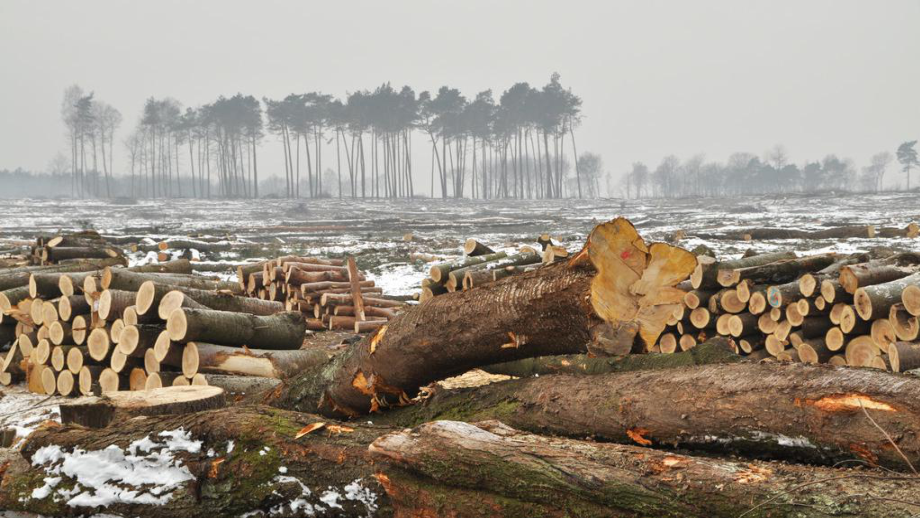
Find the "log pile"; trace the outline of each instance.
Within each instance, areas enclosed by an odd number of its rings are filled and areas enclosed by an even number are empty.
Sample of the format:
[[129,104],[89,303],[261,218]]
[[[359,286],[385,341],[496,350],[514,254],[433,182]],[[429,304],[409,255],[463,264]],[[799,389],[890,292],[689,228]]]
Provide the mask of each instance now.
[[103,259],[116,260],[115,262],[123,262],[123,252],[117,247],[112,245],[104,238],[95,231],[88,230],[65,235],[43,236],[37,237],[35,245],[31,247],[31,253],[29,257],[32,264],[39,265],[59,264],[91,259],[96,260]]
[[428,276],[422,281],[419,302],[424,302],[438,295],[458,291],[464,291],[538,268],[567,258],[569,254],[565,248],[554,244],[548,234],[543,234],[535,240],[542,248],[541,252],[528,245],[520,247],[516,253],[498,252],[473,238],[468,239],[463,246],[463,257],[457,260],[441,262],[430,267]]
[[920,368],[920,323],[920,255],[903,253],[877,258],[864,254],[843,255],[823,254],[799,257],[794,252],[773,252],[729,261],[719,261],[703,256],[685,286],[687,291],[657,343],[649,352],[673,353],[677,350],[688,350],[712,336],[725,336],[733,340],[739,353],[753,358],[878,368],[898,372]]
[[[206,385],[212,380],[234,393],[265,388],[329,358],[324,349],[301,350],[307,327],[371,331],[386,323],[403,306],[402,302],[390,300],[358,271],[352,257],[344,261],[302,257],[287,257],[252,266],[239,267],[240,282],[232,283],[192,274],[188,259],[128,268],[111,266],[111,258],[76,260],[70,257],[65,264],[50,264],[10,270],[0,275],[0,342],[9,348],[0,365],[0,382],[7,384],[22,381],[35,393],[66,396],[95,395],[116,391],[149,389],[163,386]],[[69,235],[44,244],[51,249],[75,242]],[[275,293],[285,296],[280,300],[272,300]],[[270,282],[261,284],[263,274]]]
[[250,297],[282,303],[287,311],[298,312],[303,315],[307,328],[312,331],[339,330],[367,333],[378,329],[397,314],[405,305],[402,301],[389,299],[383,294],[383,290],[358,269],[353,257],[338,259],[310,257],[287,256],[237,267],[237,275],[240,289]]

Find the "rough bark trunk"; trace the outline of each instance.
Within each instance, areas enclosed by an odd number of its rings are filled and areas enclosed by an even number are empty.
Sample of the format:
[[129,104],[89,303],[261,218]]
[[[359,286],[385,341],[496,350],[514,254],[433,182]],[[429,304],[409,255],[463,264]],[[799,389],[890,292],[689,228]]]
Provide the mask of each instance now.
[[198,356],[198,371],[205,373],[234,374],[284,379],[296,375],[310,368],[328,361],[330,354],[323,348],[281,351],[236,348],[199,342],[195,342]]
[[198,289],[213,290],[225,290],[235,294],[242,294],[243,292],[238,283],[233,283],[222,281],[218,281],[205,277],[200,276],[134,272],[118,268],[105,268],[102,279],[102,289],[118,289],[136,292],[144,282],[151,281]]
[[202,341],[231,346],[246,346],[265,349],[299,349],[302,344],[306,329],[302,314],[294,312],[284,312],[269,316],[261,316],[204,309],[181,308],[174,310],[167,319],[167,328],[171,340],[184,342],[191,341]]
[[[397,516],[571,516],[594,517],[625,516],[684,517],[692,516],[733,517],[743,516],[762,517],[835,516],[843,505],[854,515],[870,517],[913,516],[915,495],[909,490],[911,477],[893,477],[887,481],[878,471],[842,477],[836,470],[762,462],[746,462],[694,457],[637,447],[546,437],[524,433],[492,420],[474,424],[451,421],[437,421],[375,439],[368,450],[383,463],[381,480],[397,511]],[[865,498],[867,493],[878,493],[879,499]]]
[[736,260],[719,262],[711,258],[704,256],[700,258],[698,264],[690,277],[692,286],[695,289],[712,290],[722,288],[718,282],[717,277],[720,270],[731,270],[766,264],[776,261],[796,258],[794,252],[776,252],[747,257]]
[[799,258],[782,260],[760,265],[731,269],[720,268],[716,278],[719,284],[726,287],[734,286],[743,280],[749,279],[759,284],[778,284],[792,281],[806,272],[813,272],[824,268],[834,263],[839,258],[834,254],[824,254]]
[[742,363],[654,371],[586,376],[560,375],[521,379],[430,397],[425,403],[378,417],[375,422],[402,424],[447,418],[468,421],[494,418],[520,429],[577,437],[590,436],[617,442],[737,452],[756,457],[791,459],[828,464],[856,459],[902,471],[909,468],[879,429],[866,416],[863,409],[895,439],[900,449],[915,466],[920,462],[920,438],[914,432],[920,425],[920,380],[872,370],[845,369],[799,364],[756,364]]

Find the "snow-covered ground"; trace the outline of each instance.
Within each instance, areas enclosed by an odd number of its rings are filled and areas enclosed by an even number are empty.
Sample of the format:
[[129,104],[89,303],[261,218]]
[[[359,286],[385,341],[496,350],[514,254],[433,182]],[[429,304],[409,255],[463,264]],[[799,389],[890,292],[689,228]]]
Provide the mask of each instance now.
[[[409,259],[414,254],[429,254],[448,259],[461,256],[461,244],[471,236],[497,250],[513,251],[524,245],[536,246],[535,239],[544,232],[574,252],[594,225],[621,215],[629,218],[649,241],[670,239],[680,230],[688,235],[678,243],[688,249],[704,244],[721,256],[736,257],[751,248],[761,251],[789,249],[804,253],[865,251],[875,247],[920,251],[920,239],[778,240],[747,242],[697,238],[694,234],[767,227],[814,230],[843,225],[870,225],[903,228],[910,222],[920,222],[920,196],[905,194],[747,197],[697,200],[559,200],[482,202],[429,200],[395,201],[309,200],[210,201],[192,200],[142,201],[134,205],[120,205],[98,200],[7,200],[0,208],[0,250],[31,244],[36,235],[91,228],[109,237],[127,237],[150,244],[169,238],[189,238],[213,241],[227,239],[244,245],[227,252],[200,252],[201,265],[207,265],[210,274],[235,281],[234,264],[290,254],[342,256],[355,255],[359,265],[389,295],[407,295],[416,291],[431,264]],[[63,451],[52,447],[39,452],[32,461],[46,471],[45,485],[34,496],[66,499],[75,506],[115,502],[162,501],[190,475],[175,453],[195,448],[197,442],[179,430],[137,442],[123,449],[114,446],[100,451]],[[20,386],[4,388],[0,404],[0,428],[15,427],[19,441],[46,420],[59,420],[59,399],[33,395]],[[370,512],[374,507],[373,494],[358,483],[317,496],[331,510],[342,500],[364,500]],[[137,252],[130,255],[132,265],[156,260],[156,253]],[[305,497],[289,502],[285,511],[307,510]],[[137,476],[150,481],[142,492],[131,489]],[[65,490],[59,483],[62,475],[80,483]],[[0,512],[0,518],[19,518],[23,515]],[[280,471],[278,479],[292,478]]]
[[[430,265],[409,259],[413,252],[449,258],[461,256],[461,244],[471,236],[497,249],[512,250],[523,245],[534,245],[535,238],[544,232],[571,249],[578,249],[594,224],[619,216],[630,218],[648,240],[665,240],[679,230],[691,236],[679,242],[688,249],[704,243],[720,255],[738,256],[751,247],[759,250],[788,249],[811,253],[830,251],[853,252],[879,246],[920,251],[920,241],[907,239],[823,241],[777,240],[749,243],[694,238],[693,232],[711,233],[757,227],[819,229],[831,226],[872,224],[878,227],[905,227],[908,223],[920,221],[920,197],[911,194],[889,193],[876,195],[854,194],[810,196],[756,196],[719,199],[633,200],[507,200],[484,202],[461,200],[238,200],[145,200],[133,205],[113,204],[103,200],[10,200],[0,207],[0,249],[31,240],[35,234],[92,228],[108,236],[133,236],[151,243],[168,238],[228,239],[249,244],[244,249],[200,254],[202,263],[219,270],[222,263],[227,269],[208,273],[235,281],[232,264],[285,254],[342,256],[355,255],[361,268],[389,294],[406,295],[415,292]],[[151,261],[151,253],[139,252],[131,255],[133,264]]]

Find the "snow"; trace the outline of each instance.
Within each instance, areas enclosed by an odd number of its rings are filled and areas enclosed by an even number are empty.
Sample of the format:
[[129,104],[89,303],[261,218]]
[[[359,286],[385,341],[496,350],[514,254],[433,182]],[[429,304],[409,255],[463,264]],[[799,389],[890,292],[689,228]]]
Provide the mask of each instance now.
[[[195,478],[181,460],[174,457],[174,453],[182,452],[195,453],[200,451],[201,441],[192,440],[189,432],[180,429],[158,433],[159,441],[147,436],[133,442],[124,450],[113,444],[101,450],[85,450],[78,448],[68,452],[57,445],[45,446],[36,451],[32,458],[32,465],[43,469],[49,476],[44,479],[45,484],[33,490],[31,497],[35,499],[53,498],[57,501],[64,499],[70,507],[104,507],[115,503],[132,504],[163,505],[171,499],[173,491],[184,483]],[[75,483],[71,489],[59,489],[60,484],[64,480]]]
[[64,399],[30,393],[23,385],[13,385],[3,388],[3,394],[0,398],[0,428],[12,428],[16,430],[16,440],[12,448],[17,448],[23,443],[24,439],[42,423],[49,420],[60,422],[59,402]]

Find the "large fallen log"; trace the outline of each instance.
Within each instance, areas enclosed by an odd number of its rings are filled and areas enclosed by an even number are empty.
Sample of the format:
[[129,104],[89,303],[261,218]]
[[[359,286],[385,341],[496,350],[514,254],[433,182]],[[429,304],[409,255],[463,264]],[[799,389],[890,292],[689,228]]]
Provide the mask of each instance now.
[[[393,511],[383,489],[374,477],[375,469],[366,447],[391,428],[352,423],[346,427],[311,415],[263,407],[235,407],[180,415],[162,415],[124,421],[103,430],[70,425],[41,427],[4,466],[0,488],[0,509],[37,513],[46,516],[84,516],[96,513],[103,504],[107,515],[161,518],[211,518],[219,516],[241,516],[258,509],[276,516],[393,516]],[[92,468],[95,458],[114,469],[124,465],[124,470],[102,471]],[[65,456],[84,469],[60,470]],[[132,455],[138,460],[131,465],[118,459]],[[57,484],[45,482],[50,477],[60,477]]]
[[735,260],[719,262],[708,256],[701,256],[690,278],[692,288],[706,290],[717,289],[721,287],[717,278],[720,270],[731,270],[767,264],[773,262],[786,259],[795,259],[795,252],[775,252],[745,257]]
[[[643,448],[546,437],[524,433],[492,420],[475,424],[452,421],[438,421],[383,436],[370,444],[371,455],[384,462],[383,476],[378,476],[401,516],[557,516],[760,517],[834,516],[845,506],[847,514],[866,517],[913,516],[916,497],[911,488],[917,479],[894,476],[889,478],[877,472],[847,472],[763,462],[746,462],[694,457]],[[879,498],[866,498],[866,494],[876,494]]]
[[920,463],[920,379],[867,369],[849,369],[817,365],[739,363],[588,376],[558,375],[527,378],[479,387],[473,391],[436,394],[421,405],[376,417],[375,422],[402,424],[434,420],[447,416],[467,421],[495,418],[513,427],[530,431],[577,437],[590,437],[616,442],[734,452],[754,457],[790,459],[829,464],[856,459],[902,471],[910,468],[879,427],[887,432],[914,466]]
[[621,218],[594,228],[583,251],[566,263],[558,263],[469,290],[440,296],[403,313],[360,342],[354,344],[328,364],[291,381],[277,396],[281,405],[340,416],[356,416],[384,406],[404,404],[424,385],[483,365],[529,357],[585,352],[585,348],[599,354],[626,354],[638,347],[646,350],[654,346],[667,321],[686,293],[673,286],[687,277],[696,265],[696,258],[687,251],[662,243],[647,245],[628,221]]

